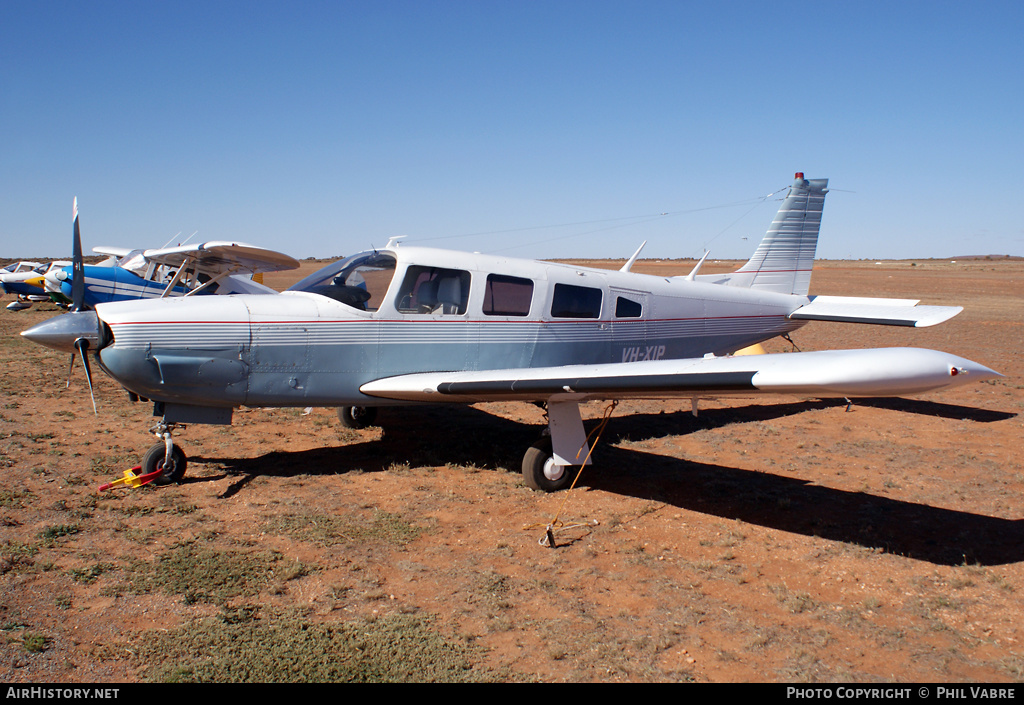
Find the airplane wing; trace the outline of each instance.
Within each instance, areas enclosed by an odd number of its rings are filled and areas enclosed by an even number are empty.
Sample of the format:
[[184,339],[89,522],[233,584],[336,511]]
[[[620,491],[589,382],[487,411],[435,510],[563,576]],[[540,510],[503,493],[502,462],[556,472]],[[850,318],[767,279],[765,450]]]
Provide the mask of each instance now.
[[935,325],[945,321],[961,312],[963,307],[935,306],[918,306],[918,300],[850,297],[836,296],[813,296],[810,302],[790,314],[790,319],[845,322],[917,327],[926,327]]
[[918,393],[1001,376],[993,370],[960,357],[938,351],[912,348],[882,348],[878,349],[799,352],[751,356],[717,357],[503,370],[418,373],[385,378],[364,384],[360,389],[365,395],[392,400],[423,402],[542,401],[557,399],[581,401],[603,399],[699,397],[772,393],[817,397],[896,396]]
[[92,247],[92,252],[103,255],[112,256],[119,258],[123,257],[132,252],[132,249],[128,248],[105,246]]
[[298,268],[300,263],[289,255],[240,242],[212,241],[199,244],[147,250],[142,253],[148,260],[173,267],[179,267],[187,261],[196,261],[200,267],[207,269],[226,269],[237,266],[254,273],[283,271]]

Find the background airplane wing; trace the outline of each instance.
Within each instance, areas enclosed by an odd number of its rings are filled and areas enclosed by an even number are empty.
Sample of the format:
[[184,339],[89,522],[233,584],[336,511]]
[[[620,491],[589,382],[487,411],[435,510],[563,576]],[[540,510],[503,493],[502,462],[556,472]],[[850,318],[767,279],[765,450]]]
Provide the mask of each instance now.
[[938,351],[910,348],[863,349],[784,353],[766,355],[650,361],[508,370],[435,372],[402,375],[380,379],[363,385],[360,389],[366,395],[385,399],[424,402],[472,402],[508,400],[545,401],[556,398],[570,400],[691,397],[772,393],[819,397],[894,396],[919,393],[1000,376],[997,372],[966,359]]
[[132,252],[132,249],[128,248],[105,246],[92,247],[93,252],[98,254],[117,257],[120,258],[125,256]]
[[300,263],[290,256],[282,253],[248,244],[237,242],[213,241],[199,244],[146,250],[143,254],[148,260],[174,267],[179,267],[186,261],[197,261],[200,267],[207,269],[229,268],[236,265],[253,273],[282,271],[298,268]]
[[867,298],[834,296],[814,296],[810,302],[789,315],[790,319],[863,323],[885,325],[924,327],[932,326],[947,320],[962,311],[962,307],[936,306],[919,306],[917,300],[901,299]]

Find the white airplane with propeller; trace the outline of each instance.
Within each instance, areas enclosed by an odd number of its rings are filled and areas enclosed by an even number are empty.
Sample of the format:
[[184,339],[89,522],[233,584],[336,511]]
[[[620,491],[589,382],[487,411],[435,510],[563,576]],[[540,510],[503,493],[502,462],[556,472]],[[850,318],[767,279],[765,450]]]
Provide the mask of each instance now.
[[186,471],[186,455],[171,435],[180,423],[230,424],[234,407],[336,407],[346,425],[368,424],[379,406],[520,400],[545,404],[548,421],[546,432],[524,455],[522,472],[529,487],[554,492],[573,483],[571,468],[592,462],[579,404],[593,400],[691,398],[729,395],[782,394],[829,398],[912,395],[998,377],[997,371],[945,352],[913,348],[814,351],[742,356],[733,353],[820,320],[916,327],[935,325],[959,313],[961,307],[925,306],[914,300],[810,295],[810,281],[828,181],[797,174],[770,228],[748,262],[730,274],[700,274],[701,261],[687,276],[663,277],[632,272],[636,254],[619,271],[387,243],[386,247],[355,254],[306,277],[279,296],[239,295],[171,298],[106,304],[52,318],[22,333],[29,340],[88,359],[88,354],[134,398],[153,401],[158,443],[144,456],[142,476],[161,482],[179,481]]

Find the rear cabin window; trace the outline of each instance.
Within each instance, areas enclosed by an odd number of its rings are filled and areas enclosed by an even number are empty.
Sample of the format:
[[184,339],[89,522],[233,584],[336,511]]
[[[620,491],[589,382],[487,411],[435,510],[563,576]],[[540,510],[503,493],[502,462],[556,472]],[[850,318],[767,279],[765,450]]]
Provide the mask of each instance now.
[[556,283],[554,287],[551,310],[552,317],[559,318],[599,318],[602,304],[602,293],[600,289]]
[[471,278],[468,271],[414,265],[409,267],[398,294],[397,309],[403,313],[432,314],[465,314]]
[[621,297],[617,297],[615,314],[617,318],[639,318],[642,314],[642,304],[620,296]]
[[526,316],[530,313],[534,284],[532,280],[502,275],[490,274],[487,278],[483,306],[484,315],[503,316]]

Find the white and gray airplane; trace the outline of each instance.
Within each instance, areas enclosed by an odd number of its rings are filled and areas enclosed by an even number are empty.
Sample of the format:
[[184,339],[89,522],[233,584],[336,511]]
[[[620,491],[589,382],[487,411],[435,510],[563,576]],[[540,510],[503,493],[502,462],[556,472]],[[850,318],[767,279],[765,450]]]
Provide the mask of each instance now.
[[960,307],[922,306],[915,300],[809,296],[808,291],[828,180],[797,175],[775,218],[752,258],[732,274],[700,275],[700,263],[687,276],[663,277],[630,272],[636,254],[619,271],[394,244],[348,257],[305,278],[279,296],[235,295],[98,304],[95,310],[61,315],[23,332],[24,337],[59,350],[94,353],[102,369],[135,396],[153,401],[159,441],[146,455],[142,470],[164,482],[179,481],[185,472],[186,456],[171,438],[177,423],[230,424],[234,407],[337,407],[344,424],[370,424],[377,406],[519,400],[546,404],[548,432],[524,454],[523,475],[529,487],[547,491],[563,489],[574,480],[571,468],[591,461],[579,404],[592,400],[687,398],[711,397],[767,393],[832,398],[916,394],[1000,376],[983,365],[943,352],[912,348],[819,351],[743,356],[732,353],[820,320],[921,327],[937,324],[959,313]]
[[46,291],[44,286],[39,280],[48,273],[71,263],[63,262],[39,263],[22,261],[9,264],[0,271],[0,293],[11,293],[17,297],[15,301],[7,305],[7,310],[14,311],[21,311],[29,308],[35,303],[49,301],[50,297]]

